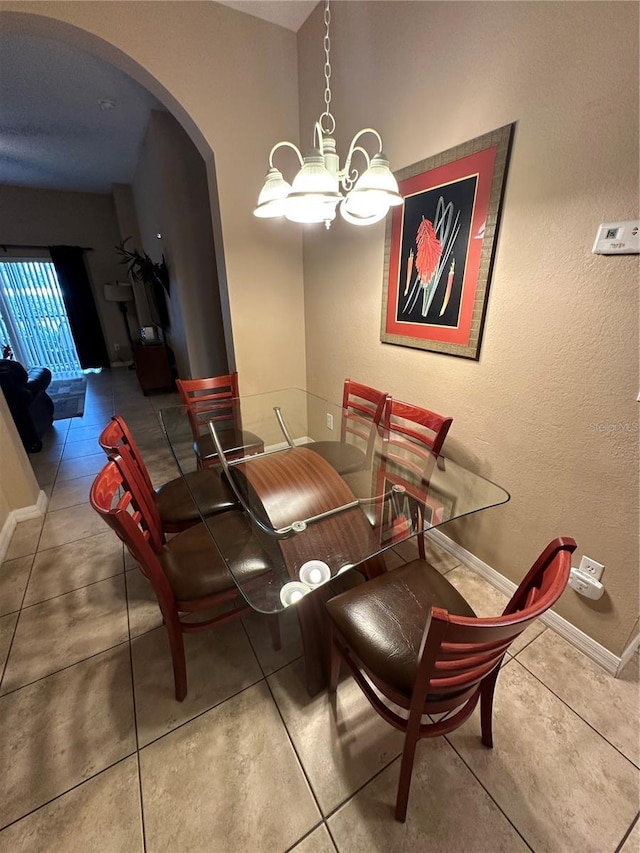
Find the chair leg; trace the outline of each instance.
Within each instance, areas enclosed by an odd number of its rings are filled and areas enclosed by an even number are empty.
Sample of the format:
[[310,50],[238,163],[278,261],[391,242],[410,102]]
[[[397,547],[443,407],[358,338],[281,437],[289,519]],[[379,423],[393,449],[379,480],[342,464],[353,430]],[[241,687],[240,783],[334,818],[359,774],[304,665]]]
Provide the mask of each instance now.
[[418,718],[418,728],[410,725],[406,733],[401,762],[400,775],[397,794],[395,812],[395,820],[404,823],[406,819],[406,815],[416,749],[419,738],[419,732],[420,718]]
[[185,699],[187,692],[187,687],[186,664],[183,635],[179,621],[176,616],[167,615],[165,623],[169,641],[173,667],[175,692],[175,697],[177,701],[181,702]]
[[492,723],[492,716],[494,693],[498,675],[501,667],[497,666],[483,681],[481,687],[480,702],[482,742],[486,747],[493,748]]
[[333,632],[331,632],[330,641],[330,662],[329,685],[329,692],[336,693],[340,672],[342,659],[335,642],[333,638]]
[[272,646],[275,651],[279,651],[281,648],[281,638],[279,617],[277,614],[272,616],[267,617],[268,624],[271,636]]

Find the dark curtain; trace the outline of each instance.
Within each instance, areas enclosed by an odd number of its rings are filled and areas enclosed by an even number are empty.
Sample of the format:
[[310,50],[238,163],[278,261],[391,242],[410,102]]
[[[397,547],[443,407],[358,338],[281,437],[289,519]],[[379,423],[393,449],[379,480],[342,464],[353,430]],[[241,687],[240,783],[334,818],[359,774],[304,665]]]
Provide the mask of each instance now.
[[84,248],[68,246],[50,246],[49,248],[60,286],[72,333],[82,368],[110,367],[109,357],[84,260]]

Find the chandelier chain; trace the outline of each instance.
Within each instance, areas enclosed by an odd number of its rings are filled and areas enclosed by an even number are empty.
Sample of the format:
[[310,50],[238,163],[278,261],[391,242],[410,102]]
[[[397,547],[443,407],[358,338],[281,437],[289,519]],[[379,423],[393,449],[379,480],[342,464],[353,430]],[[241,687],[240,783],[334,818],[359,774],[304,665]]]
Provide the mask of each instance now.
[[[329,31],[331,15],[330,15],[329,0],[325,0],[324,19],[326,30],[323,43],[325,55],[324,73],[325,79],[325,88],[324,97],[326,108],[324,112],[321,116],[320,123],[323,131],[329,134],[333,133],[335,129],[335,120],[330,110],[331,96],[330,80],[331,74],[330,53],[331,45]],[[326,118],[326,123],[322,121]]]

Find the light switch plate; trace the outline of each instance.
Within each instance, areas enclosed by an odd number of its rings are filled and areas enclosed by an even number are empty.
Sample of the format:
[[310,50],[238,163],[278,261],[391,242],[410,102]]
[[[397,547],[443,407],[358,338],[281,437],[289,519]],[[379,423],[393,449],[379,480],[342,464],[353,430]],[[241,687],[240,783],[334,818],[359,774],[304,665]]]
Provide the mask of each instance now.
[[630,221],[622,221],[600,224],[591,253],[610,255],[615,254],[640,254],[640,220],[632,220]]

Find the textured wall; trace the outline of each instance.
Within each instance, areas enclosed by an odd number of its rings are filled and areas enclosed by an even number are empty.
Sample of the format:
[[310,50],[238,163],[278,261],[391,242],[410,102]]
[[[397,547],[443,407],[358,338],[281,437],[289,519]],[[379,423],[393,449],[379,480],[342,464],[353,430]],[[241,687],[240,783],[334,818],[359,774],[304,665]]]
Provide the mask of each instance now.
[[[455,418],[444,451],[506,487],[512,502],[457,523],[452,535],[496,569],[517,582],[548,540],[558,534],[574,535],[580,550],[605,564],[606,597],[593,603],[567,590],[558,608],[561,614],[618,655],[622,651],[638,613],[638,257],[597,257],[590,253],[598,222],[638,216],[638,6],[634,3],[402,3],[333,3],[332,76],[339,149],[344,157],[352,133],[369,125],[380,130],[393,168],[399,169],[510,122],[517,124],[481,356],[479,362],[379,343],[385,224],[359,230],[337,221],[328,233],[320,227],[305,239],[308,386],[311,391],[335,397],[347,375]],[[322,14],[316,9],[299,34],[301,135],[322,109]]]

